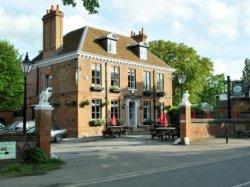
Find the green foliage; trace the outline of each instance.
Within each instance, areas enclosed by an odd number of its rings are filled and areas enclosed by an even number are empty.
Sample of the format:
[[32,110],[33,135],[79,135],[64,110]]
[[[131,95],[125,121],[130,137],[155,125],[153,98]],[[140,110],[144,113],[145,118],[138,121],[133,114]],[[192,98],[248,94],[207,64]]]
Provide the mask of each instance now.
[[149,50],[173,68],[177,69],[173,74],[173,104],[178,105],[181,100],[181,88],[178,82],[178,78],[181,73],[185,74],[187,78],[185,83],[183,85],[183,90],[188,90],[190,94],[190,101],[193,103],[198,103],[202,100],[200,94],[203,90],[206,85],[208,78],[212,76],[213,68],[213,64],[210,59],[198,55],[195,49],[184,44],[179,44],[169,41],[160,40],[156,41],[149,42]]
[[89,125],[92,126],[101,126],[105,124],[105,121],[103,119],[99,119],[97,120],[93,120],[89,121]]
[[243,70],[243,74],[242,79],[244,82],[244,83],[248,89],[249,87],[250,89],[250,59],[246,59],[245,62],[245,64]]
[[179,126],[180,124],[180,107],[178,106],[174,106],[170,108],[169,108],[167,112],[169,117],[170,117],[170,119],[171,121],[169,122],[175,126]]
[[0,169],[0,179],[3,177],[13,177],[24,176],[39,175],[47,173],[49,171],[57,169],[60,169],[62,164],[64,164],[64,163],[61,159],[55,158],[50,158],[52,159],[47,159],[46,162],[45,162],[41,164],[33,164],[21,163],[15,162],[4,165],[5,166]]
[[[96,10],[100,7],[99,5],[99,1],[97,0],[82,0],[83,4],[83,5],[85,8],[89,13],[90,14],[97,14],[98,12],[98,10]],[[74,0],[62,0],[63,4],[66,5],[70,5],[74,7],[77,5],[76,1]]]
[[18,176],[31,175],[33,172],[32,166],[31,165],[27,165],[20,163],[11,163],[13,164],[9,164],[6,168],[5,166],[4,168],[0,170],[0,177],[2,176],[6,176],[11,177]]
[[200,95],[201,99],[202,102],[206,102],[211,104],[215,104],[215,96],[220,94],[226,91],[226,84],[225,75],[223,74],[219,74],[217,75],[213,75],[210,77],[208,79],[205,83],[204,89]]
[[21,57],[16,49],[15,49],[13,45],[6,41],[0,40],[0,101],[1,99],[0,106],[0,110],[17,110],[21,108],[23,100],[23,75],[20,64],[21,60]]
[[117,120],[117,125],[120,126],[124,125],[124,121],[120,119]]
[[35,147],[34,148],[28,149],[25,153],[24,158],[25,162],[29,163],[30,164],[41,164],[46,163],[49,159],[48,155],[46,155],[46,154],[41,148]]

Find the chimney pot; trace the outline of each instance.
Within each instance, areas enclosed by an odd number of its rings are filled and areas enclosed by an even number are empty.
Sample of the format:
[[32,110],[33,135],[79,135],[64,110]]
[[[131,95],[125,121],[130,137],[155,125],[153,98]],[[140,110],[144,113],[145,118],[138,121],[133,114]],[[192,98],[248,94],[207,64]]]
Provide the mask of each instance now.
[[61,10],[58,8],[60,8],[58,4],[57,3],[56,9],[59,10]]
[[54,11],[54,5],[51,5],[51,11]]

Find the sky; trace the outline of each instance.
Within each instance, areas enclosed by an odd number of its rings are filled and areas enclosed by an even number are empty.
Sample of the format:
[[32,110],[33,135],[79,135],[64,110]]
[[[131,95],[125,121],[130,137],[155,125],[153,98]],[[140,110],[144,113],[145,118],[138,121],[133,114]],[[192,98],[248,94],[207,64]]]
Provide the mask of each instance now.
[[231,76],[231,79],[240,79],[242,75],[242,71],[245,58],[250,57],[250,0],[165,0],[100,0],[100,7],[98,15],[89,15],[83,7],[80,0],[77,0],[77,7],[73,8],[63,6],[60,0],[0,0],[0,39],[5,39],[11,42],[19,51],[22,54],[29,52],[31,58],[35,57],[42,48],[42,17],[52,4],[59,4],[64,13],[64,34],[70,31],[87,25],[111,31],[117,33],[129,36],[131,31],[137,32],[143,27],[148,37],[148,41],[163,39],[183,43],[194,48],[202,56],[210,58],[214,63],[214,74],[224,73]]

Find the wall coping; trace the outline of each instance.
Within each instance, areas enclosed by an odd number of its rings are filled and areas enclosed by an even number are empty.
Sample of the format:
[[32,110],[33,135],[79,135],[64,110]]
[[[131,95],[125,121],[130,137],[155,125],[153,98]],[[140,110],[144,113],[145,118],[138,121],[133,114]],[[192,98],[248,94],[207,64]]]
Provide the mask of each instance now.
[[250,120],[248,119],[240,119],[236,118],[234,119],[191,119],[191,123],[224,123],[222,122],[227,123],[249,123],[250,125]]
[[0,135],[0,141],[24,141],[29,140],[33,141],[32,140],[36,141],[37,139],[37,134],[26,134],[19,133],[15,134],[8,134]]

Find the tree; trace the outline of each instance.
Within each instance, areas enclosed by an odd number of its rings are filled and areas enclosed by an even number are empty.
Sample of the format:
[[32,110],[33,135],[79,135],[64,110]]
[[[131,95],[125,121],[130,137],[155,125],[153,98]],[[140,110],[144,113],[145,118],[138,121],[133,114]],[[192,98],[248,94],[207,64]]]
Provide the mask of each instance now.
[[249,90],[250,86],[250,59],[247,58],[245,61],[245,64],[243,70],[243,74],[242,79],[244,82],[244,83]]
[[225,75],[223,74],[219,74],[217,75],[213,75],[207,79],[209,80],[207,81],[206,82],[203,91],[200,96],[202,102],[206,102],[211,104],[215,104],[215,96],[216,96],[224,92],[226,92],[226,84]]
[[[97,0],[82,0],[83,4],[83,5],[85,8],[89,13],[90,14],[97,14],[98,12],[98,10],[97,10],[99,7],[99,1]],[[64,5],[68,5],[68,6],[70,5],[74,7],[77,5],[76,1],[74,0],[62,0],[62,1]]]
[[197,103],[201,102],[201,94],[204,89],[209,78],[212,74],[213,70],[213,64],[211,60],[207,58],[199,56],[195,50],[195,49],[186,45],[181,43],[179,44],[169,41],[160,40],[156,41],[149,42],[149,50],[173,68],[177,69],[173,74],[173,104],[175,105],[179,104],[181,99],[180,96],[180,85],[178,82],[178,78],[181,73],[185,74],[187,78],[185,83],[183,85],[183,90],[188,90],[190,93],[190,101],[193,103]]
[[14,47],[13,45],[6,41],[0,40],[0,102],[0,110],[17,110],[21,108],[23,100],[23,75],[20,64],[21,58],[21,57],[18,52]]

